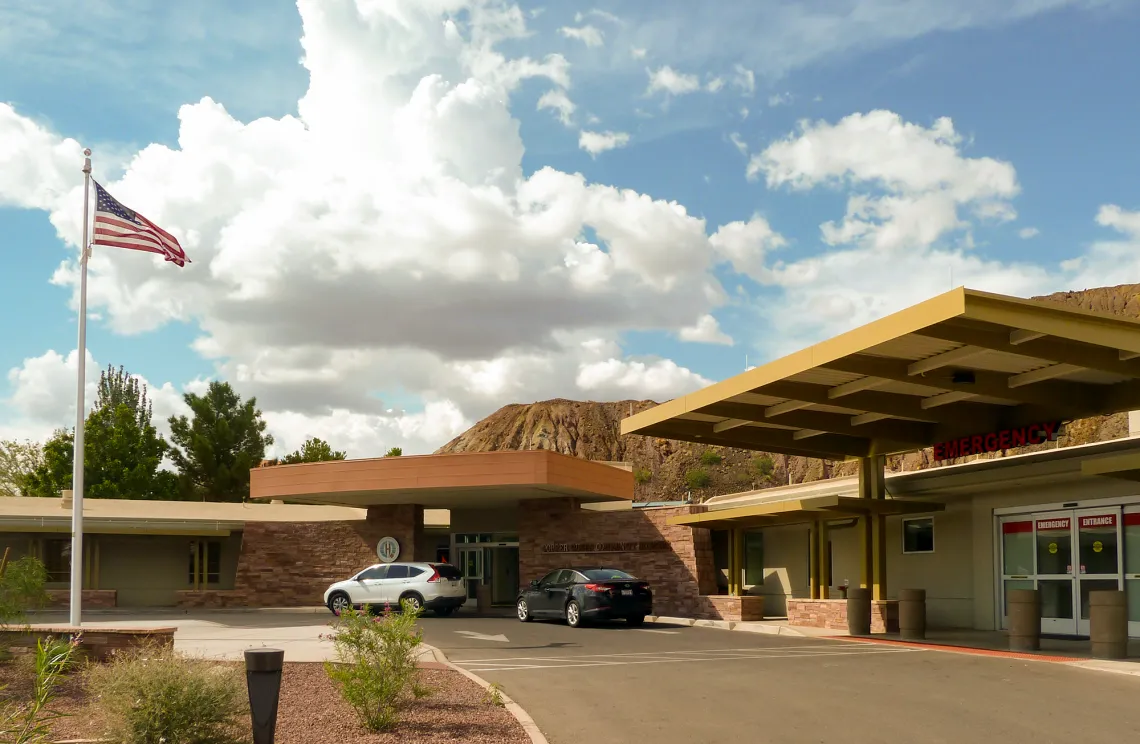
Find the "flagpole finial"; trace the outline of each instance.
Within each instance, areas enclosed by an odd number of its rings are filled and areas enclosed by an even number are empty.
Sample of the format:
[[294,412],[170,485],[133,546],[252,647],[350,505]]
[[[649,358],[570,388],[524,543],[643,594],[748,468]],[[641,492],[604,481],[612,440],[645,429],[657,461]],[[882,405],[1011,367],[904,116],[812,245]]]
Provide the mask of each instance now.
[[89,148],[85,148],[83,152],[84,156],[86,157],[90,157],[92,153],[91,149]]

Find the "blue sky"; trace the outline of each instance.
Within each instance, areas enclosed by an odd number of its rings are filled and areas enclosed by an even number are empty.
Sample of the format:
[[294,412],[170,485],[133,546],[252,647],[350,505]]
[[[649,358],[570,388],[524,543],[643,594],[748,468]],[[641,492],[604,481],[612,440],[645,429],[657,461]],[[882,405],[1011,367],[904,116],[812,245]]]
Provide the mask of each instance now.
[[[80,163],[57,159],[67,137],[95,149],[96,174],[125,202],[183,235],[200,232],[193,290],[183,290],[177,270],[140,256],[115,256],[93,270],[93,305],[87,345],[98,365],[123,364],[156,387],[170,382],[159,412],[177,412],[179,393],[203,379],[223,376],[262,401],[278,438],[291,444],[314,432],[340,438],[362,455],[397,445],[427,451],[499,405],[557,395],[580,398],[669,397],[785,352],[960,283],[1016,293],[1084,288],[1072,282],[1140,282],[1136,261],[1106,258],[1104,245],[1140,247],[1140,184],[1139,99],[1127,85],[1140,71],[1140,4],[1133,2],[930,3],[908,14],[887,0],[823,2],[811,15],[786,2],[751,12],[731,3],[708,3],[700,16],[678,1],[660,3],[650,16],[623,3],[523,4],[514,17],[511,3],[438,0],[364,23],[349,0],[331,1],[326,19],[279,2],[169,4],[45,2],[38,11],[0,0],[0,69],[0,101],[57,145],[54,155],[38,153],[0,123],[0,148],[26,153],[30,177],[78,188]],[[489,310],[500,292],[450,277],[443,316],[406,298],[394,309],[366,304],[424,279],[415,270],[399,280],[400,232],[415,233],[410,217],[365,238],[371,268],[381,271],[371,293],[359,267],[307,287],[304,275],[257,287],[267,295],[251,305],[242,269],[268,256],[230,244],[237,224],[296,234],[281,211],[253,209],[269,187],[237,186],[242,147],[227,140],[218,166],[209,166],[216,127],[180,143],[180,108],[210,96],[240,128],[264,116],[282,137],[281,161],[308,146],[280,120],[301,116],[312,131],[332,132],[342,161],[311,185],[328,190],[369,153],[417,83],[435,71],[454,89],[466,78],[499,87],[469,109],[436,105],[423,157],[472,186],[495,182],[487,163],[500,156],[509,173],[516,140],[524,180],[545,168],[649,197],[657,211],[676,201],[712,237],[723,224],[760,219],[780,240],[750,243],[735,264],[721,251],[699,261],[686,252],[687,228],[656,212],[611,203],[605,217],[585,218],[577,236],[632,274],[611,280],[614,293],[647,292],[629,312],[605,309],[619,301],[594,285],[533,312],[534,297]],[[78,217],[58,200],[30,205],[25,184],[0,179],[0,301],[5,312],[0,385],[0,436],[38,436],[70,420],[66,369],[43,358],[75,348],[73,287],[55,274],[77,251],[60,237]],[[864,216],[861,237],[826,241],[821,225],[841,222],[852,196],[911,202],[934,192],[956,204],[957,222],[931,237],[875,243],[889,218]],[[488,266],[537,263],[562,254],[502,225],[462,236],[470,221],[447,215],[448,196],[438,193],[436,226],[491,253]],[[930,168],[947,168],[937,188],[919,187],[908,169],[907,136],[918,146],[945,116],[954,135]],[[477,27],[506,59],[562,57],[565,68],[502,82],[505,66],[478,55]],[[400,154],[378,153],[375,168],[335,193],[341,206],[372,180],[386,182]],[[506,324],[474,342],[451,353],[447,321],[470,316],[475,329]],[[646,93],[651,81],[666,66],[702,90]],[[579,145],[582,131],[622,133],[629,143],[592,154]],[[576,105],[569,124],[536,104],[550,90],[562,90]],[[174,150],[169,179],[196,178],[181,197],[163,177],[154,144]],[[330,76],[312,111],[301,110],[313,69]],[[838,166],[818,170],[780,142],[798,142]],[[547,341],[503,346],[514,319]],[[982,159],[1016,184],[986,185],[974,168]],[[633,228],[630,247],[612,246],[594,231]],[[435,37],[448,16],[462,29],[460,47]],[[714,317],[719,334],[683,333],[705,313]],[[878,147],[901,165],[895,175],[877,173]],[[162,308],[136,292],[151,271]],[[332,314],[321,295],[364,298]],[[732,84],[738,66],[753,72],[754,91]],[[814,311],[831,296],[844,297],[832,317]],[[503,18],[525,19],[526,34],[503,31]],[[599,33],[599,44],[563,30],[588,27]],[[1118,205],[1121,218],[1096,221],[1105,205]],[[375,331],[395,320],[416,333]],[[711,281],[724,291],[713,301],[702,288]],[[877,261],[895,264],[899,275],[874,270]],[[979,205],[999,210],[1001,218],[978,216]],[[303,34],[316,50],[303,65]],[[358,239],[373,224],[364,220],[350,231]],[[518,129],[497,118],[499,101]],[[304,197],[307,184],[281,171]],[[356,323],[336,320],[368,306]],[[843,253],[859,271],[838,269]]]

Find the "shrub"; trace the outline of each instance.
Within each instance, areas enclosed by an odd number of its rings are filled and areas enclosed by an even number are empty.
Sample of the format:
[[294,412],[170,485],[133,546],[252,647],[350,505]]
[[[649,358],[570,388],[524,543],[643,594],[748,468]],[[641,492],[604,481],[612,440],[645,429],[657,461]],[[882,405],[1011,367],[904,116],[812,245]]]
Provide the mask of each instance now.
[[685,482],[690,489],[697,489],[706,487],[710,484],[711,479],[707,471],[702,468],[695,468],[687,471],[684,476]]
[[48,575],[43,563],[32,557],[26,557],[15,561],[11,561],[0,567],[0,627],[24,620],[27,612],[42,607],[49,599],[44,587]]
[[373,617],[366,607],[363,611],[345,610],[334,623],[333,640],[337,661],[325,663],[330,679],[337,683],[346,702],[354,709],[362,726],[371,731],[383,731],[391,728],[398,720],[399,713],[411,697],[420,698],[429,692],[418,683],[417,648],[422,640],[422,631],[415,626],[420,613],[404,603],[402,612],[396,613],[386,610],[380,617]]
[[34,662],[33,691],[32,700],[21,705],[6,704],[0,714],[0,741],[16,744],[37,744],[50,741],[48,723],[64,715],[49,709],[61,676],[72,668],[79,643],[79,635],[70,640],[52,639],[38,640]]
[[721,454],[712,450],[705,450],[700,456],[700,462],[706,466],[714,466],[722,462],[723,458]]
[[244,676],[239,666],[189,657],[163,645],[151,643],[118,653],[107,663],[91,667],[85,679],[87,691],[108,728],[107,734],[114,741],[124,744],[228,744],[244,741],[243,726],[248,726],[249,711]]
[[646,468],[638,468],[633,471],[635,482],[639,484],[644,484],[648,482],[652,479],[652,471]]
[[752,465],[755,472],[763,479],[768,479],[773,475],[775,466],[772,458],[766,455],[760,455],[753,458]]

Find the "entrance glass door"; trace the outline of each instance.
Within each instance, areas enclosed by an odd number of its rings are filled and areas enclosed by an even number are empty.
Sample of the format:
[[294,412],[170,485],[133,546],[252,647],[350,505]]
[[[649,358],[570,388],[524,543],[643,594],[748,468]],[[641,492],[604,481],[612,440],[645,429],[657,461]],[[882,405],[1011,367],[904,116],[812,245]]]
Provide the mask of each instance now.
[[1119,507],[1114,508],[1074,512],[1078,548],[1077,581],[1078,588],[1076,594],[1079,610],[1077,629],[1078,635],[1090,635],[1089,614],[1089,592],[1101,590],[1118,590],[1122,588],[1122,562],[1120,533],[1121,523],[1121,511]]
[[469,547],[459,546],[460,567],[463,574],[469,602],[475,602],[477,595],[477,589],[483,580],[483,547]]
[[1076,631],[1076,615],[1074,607],[1073,524],[1072,512],[1067,511],[1035,515],[1036,579],[1041,601],[1042,633],[1074,635]]
[[1125,587],[1127,593],[1129,632],[1130,637],[1140,637],[1140,506],[1126,507],[1122,516],[1124,541],[1123,556],[1123,567]]

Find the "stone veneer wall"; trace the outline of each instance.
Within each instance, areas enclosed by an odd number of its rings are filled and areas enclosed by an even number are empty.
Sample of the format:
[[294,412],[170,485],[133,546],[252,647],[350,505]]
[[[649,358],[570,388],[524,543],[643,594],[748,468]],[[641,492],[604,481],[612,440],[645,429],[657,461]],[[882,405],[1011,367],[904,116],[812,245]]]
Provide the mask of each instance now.
[[[79,651],[83,656],[99,661],[106,660],[118,650],[144,644],[157,644],[168,647],[173,646],[176,627],[137,628],[83,627],[80,630]],[[0,628],[0,646],[22,649],[29,653],[35,650],[38,640],[54,637],[62,639],[76,635],[77,629],[66,626],[53,626],[24,629]]]
[[[847,630],[847,599],[796,599],[788,598],[787,603],[788,623],[793,626],[815,627],[836,630]],[[873,600],[871,610],[871,633],[891,633],[898,632],[898,600]]]
[[398,505],[369,508],[367,520],[352,522],[286,523],[246,523],[236,572],[234,590],[181,591],[177,593],[179,608],[273,607],[319,606],[323,593],[331,583],[347,578],[363,567],[377,562],[375,547],[381,536],[394,536],[401,545],[400,561],[422,558],[415,550],[428,547],[423,539],[423,508],[415,505]]
[[712,604],[717,617],[710,619],[719,619],[738,622],[757,621],[764,620],[765,597],[760,595],[752,596],[748,595],[736,597],[724,595],[713,595],[705,598]]
[[[84,589],[82,593],[82,609],[108,609],[117,607],[117,591],[112,589],[102,590]],[[70,609],[70,591],[66,589],[47,589],[48,599],[47,609]]]
[[[669,517],[690,513],[690,507],[647,508],[628,511],[599,511],[583,510],[574,498],[523,501],[519,506],[520,565],[520,582],[524,585],[554,569],[577,565],[604,565],[625,570],[649,582],[654,591],[654,614],[713,619],[722,619],[712,597],[705,596],[715,591],[711,538],[708,530],[666,524]],[[580,553],[543,553],[543,545],[551,543],[600,542],[651,542],[663,540],[670,544],[671,549],[640,552]]]

